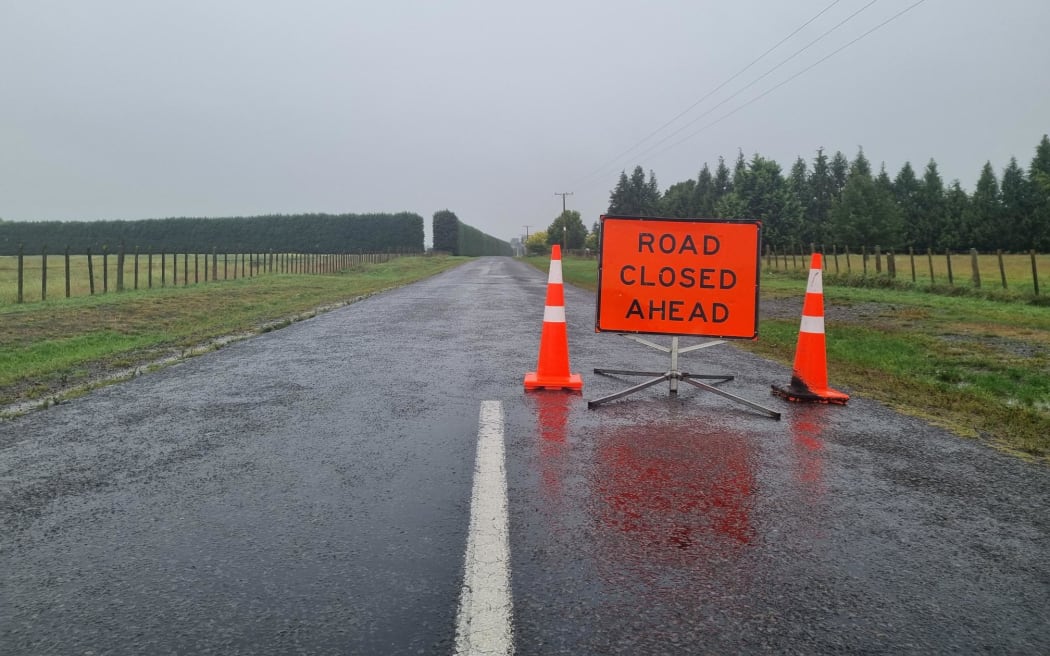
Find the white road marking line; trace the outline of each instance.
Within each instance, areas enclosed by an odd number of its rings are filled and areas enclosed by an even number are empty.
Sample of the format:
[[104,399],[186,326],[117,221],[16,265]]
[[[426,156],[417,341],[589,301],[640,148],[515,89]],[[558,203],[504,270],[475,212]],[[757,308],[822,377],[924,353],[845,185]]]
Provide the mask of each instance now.
[[465,572],[457,619],[456,640],[456,655],[474,654],[513,654],[512,613],[513,606],[510,585],[510,559],[507,487],[504,458],[503,409],[500,401],[483,401],[480,408],[478,438],[468,537],[465,558]]

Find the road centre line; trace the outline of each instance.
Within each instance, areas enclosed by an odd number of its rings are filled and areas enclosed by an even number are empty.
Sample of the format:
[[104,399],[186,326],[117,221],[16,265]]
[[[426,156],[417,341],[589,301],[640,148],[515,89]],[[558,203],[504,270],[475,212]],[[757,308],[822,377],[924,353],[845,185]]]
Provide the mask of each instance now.
[[480,403],[478,439],[472,495],[470,519],[465,557],[464,578],[457,617],[456,640],[456,654],[500,654],[509,655],[513,653],[512,613],[513,607],[510,585],[510,554],[506,472],[505,467],[503,409],[500,401],[488,400]]

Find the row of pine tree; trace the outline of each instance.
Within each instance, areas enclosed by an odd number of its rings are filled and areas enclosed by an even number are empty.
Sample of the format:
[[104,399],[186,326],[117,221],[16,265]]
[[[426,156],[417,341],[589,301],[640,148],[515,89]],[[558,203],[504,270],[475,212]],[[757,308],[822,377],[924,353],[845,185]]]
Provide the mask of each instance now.
[[673,184],[661,193],[654,173],[637,166],[629,177],[624,171],[611,193],[608,215],[761,219],[766,242],[778,248],[817,244],[927,250],[975,248],[982,251],[1050,251],[1050,138],[1044,134],[1026,171],[1013,157],[999,177],[990,162],[985,164],[973,192],[968,194],[956,179],[946,186],[932,158],[920,175],[908,162],[891,178],[884,165],[876,174],[861,148],[851,162],[840,150],[830,157],[821,148],[811,163],[799,157],[785,176],[779,164],[756,153],[749,161],[740,153],[731,169],[721,156],[713,173],[706,162],[696,178]]

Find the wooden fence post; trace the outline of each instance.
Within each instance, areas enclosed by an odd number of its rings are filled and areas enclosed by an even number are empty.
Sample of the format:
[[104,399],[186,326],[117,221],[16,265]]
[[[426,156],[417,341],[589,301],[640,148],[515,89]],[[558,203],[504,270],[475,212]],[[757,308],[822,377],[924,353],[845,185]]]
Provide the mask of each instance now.
[[41,276],[41,301],[46,301],[47,287],[47,246],[45,243],[42,247],[42,252],[41,261],[42,265]]
[[188,250],[184,255],[183,281],[183,287],[188,286]]
[[891,279],[896,279],[895,256],[894,250],[891,248],[887,254],[887,270],[888,274]]
[[134,281],[134,289],[138,291],[139,285],[139,247],[137,244],[135,248],[134,259],[134,273],[133,277]]
[[971,255],[972,275],[972,281],[975,288],[981,288],[981,281],[978,260],[978,253],[975,248],[971,248],[970,255]]
[[147,275],[148,283],[148,288],[152,290],[153,284],[153,275],[152,252],[152,245],[148,249],[147,263],[148,271]]
[[195,252],[194,255],[194,279],[195,285],[199,283],[199,275],[200,271],[199,262],[199,253]]
[[913,284],[916,283],[916,271],[914,254],[914,250],[912,246],[909,246],[909,254],[911,269],[911,276]]
[[952,266],[950,249],[946,249],[946,256],[948,275],[949,285],[954,287]]
[[848,245],[844,245],[844,253],[846,260],[847,272],[847,276],[850,276],[852,272],[851,267],[851,262]]
[[212,257],[212,280],[213,282],[217,281],[217,247],[213,246]]
[[835,267],[835,272],[837,276],[840,272],[839,263],[837,249],[837,245],[833,244],[832,249]]
[[1002,249],[997,249],[997,255],[999,268],[1001,276],[1002,285],[1003,289],[1007,289],[1007,281],[1002,253]]
[[70,257],[69,247],[68,244],[65,248],[65,297],[70,299],[71,293]]
[[108,294],[108,246],[104,245],[103,246],[103,294]]
[[935,283],[932,249],[928,247],[927,251],[928,257],[929,269],[931,281],[931,285]]
[[17,267],[17,291],[16,302],[21,305],[24,301],[24,269],[23,265],[24,257],[24,246],[20,243],[18,248]]
[[162,288],[166,286],[166,254],[162,249],[161,258],[161,286]]
[[93,295],[95,294],[95,287],[93,271],[93,260],[91,250],[89,246],[87,249],[88,277],[89,277],[89,286],[90,294]]
[[1039,294],[1039,279],[1036,261],[1036,252],[1033,248],[1030,253],[1032,272],[1033,277],[1034,293],[1037,297]]
[[117,292],[124,292],[124,273],[125,251],[125,242],[121,240],[118,252],[117,263],[117,278],[116,282],[117,288]]
[[875,244],[874,249],[874,253],[876,270],[876,274],[882,274],[882,263],[880,246]]
[[868,263],[869,257],[866,245],[862,245],[862,262],[863,270],[862,277],[866,278],[868,270]]

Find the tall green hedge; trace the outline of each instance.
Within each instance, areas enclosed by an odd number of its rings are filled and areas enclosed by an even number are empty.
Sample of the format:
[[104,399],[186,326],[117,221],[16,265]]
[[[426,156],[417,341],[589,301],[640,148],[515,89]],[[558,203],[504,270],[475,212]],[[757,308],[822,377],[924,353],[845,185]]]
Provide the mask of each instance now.
[[75,253],[84,253],[89,248],[97,252],[103,245],[115,250],[122,241],[128,248],[151,248],[155,251],[204,252],[215,249],[231,252],[263,252],[271,250],[286,252],[422,252],[424,245],[423,217],[413,213],[403,212],[394,214],[311,214],[218,218],[174,218],[128,221],[65,222],[0,222],[0,254],[13,255],[22,243],[27,253],[40,252],[45,245],[53,253],[68,247]]
[[458,239],[459,225],[459,221],[456,215],[447,209],[436,212],[433,216],[433,230],[434,250],[443,252],[456,254],[459,249]]
[[448,210],[442,210],[435,213],[433,218],[434,250],[439,251],[449,252],[455,255],[476,256],[501,255],[513,255],[513,250],[509,243],[486,234],[471,226],[462,223],[454,213]]

